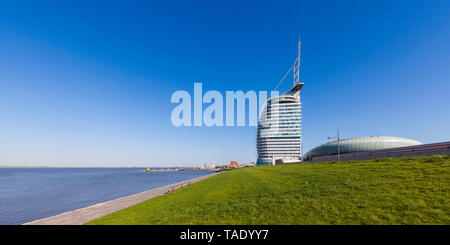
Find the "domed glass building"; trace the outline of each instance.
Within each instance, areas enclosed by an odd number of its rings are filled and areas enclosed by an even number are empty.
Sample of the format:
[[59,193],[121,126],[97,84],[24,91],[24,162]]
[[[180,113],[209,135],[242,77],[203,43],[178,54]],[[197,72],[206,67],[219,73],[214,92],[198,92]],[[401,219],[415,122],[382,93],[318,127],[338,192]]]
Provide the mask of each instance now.
[[[343,139],[339,141],[340,154],[369,151],[400,147],[419,145],[423,143],[418,141],[410,139],[398,137],[382,136],[373,136],[369,137],[363,137],[357,138]],[[304,161],[313,160],[314,157],[333,155],[338,154],[338,141],[333,141],[319,146],[311,150],[304,155],[303,159]]]

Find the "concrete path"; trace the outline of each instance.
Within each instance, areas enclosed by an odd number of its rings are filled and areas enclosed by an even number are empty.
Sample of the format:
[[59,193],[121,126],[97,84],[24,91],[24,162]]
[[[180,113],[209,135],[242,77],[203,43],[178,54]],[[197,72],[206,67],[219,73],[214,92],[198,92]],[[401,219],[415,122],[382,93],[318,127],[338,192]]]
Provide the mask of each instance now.
[[210,177],[218,173],[213,173],[208,175],[202,176],[192,179],[173,184],[124,197],[100,203],[87,207],[64,213],[54,216],[26,223],[23,225],[80,225],[103,216],[114,212],[137,204],[147,200],[164,194],[169,191],[172,186],[190,182],[193,183]]

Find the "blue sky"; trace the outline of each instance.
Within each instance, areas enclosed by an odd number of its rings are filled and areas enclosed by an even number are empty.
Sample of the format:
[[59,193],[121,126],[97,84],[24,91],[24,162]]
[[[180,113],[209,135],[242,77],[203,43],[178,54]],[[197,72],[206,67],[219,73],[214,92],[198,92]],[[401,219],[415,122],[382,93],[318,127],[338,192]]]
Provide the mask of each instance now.
[[[325,142],[339,127],[344,138],[374,135],[402,136],[426,143],[450,140],[450,1],[372,1],[130,1],[13,1],[0,3],[0,165],[97,166],[183,166],[201,165],[206,162],[227,163],[231,160],[246,162],[256,161],[254,127],[173,127],[169,118],[175,105],[170,103],[170,96],[177,90],[193,91],[193,82],[203,82],[203,91],[250,90],[272,90],[296,58],[298,34],[302,36],[302,60],[301,75],[305,85],[302,91],[304,151]],[[290,88],[291,83],[289,79],[280,88],[281,92]]]

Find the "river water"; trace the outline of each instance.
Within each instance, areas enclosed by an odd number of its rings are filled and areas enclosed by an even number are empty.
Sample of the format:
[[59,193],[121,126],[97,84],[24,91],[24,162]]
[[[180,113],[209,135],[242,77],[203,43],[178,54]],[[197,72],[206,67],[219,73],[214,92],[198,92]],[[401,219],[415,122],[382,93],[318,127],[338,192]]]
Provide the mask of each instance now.
[[210,174],[210,171],[190,171],[156,172],[146,173],[137,168],[0,168],[0,225],[9,224],[20,224],[56,215],[65,212],[89,206],[98,203],[137,193],[205,175]]

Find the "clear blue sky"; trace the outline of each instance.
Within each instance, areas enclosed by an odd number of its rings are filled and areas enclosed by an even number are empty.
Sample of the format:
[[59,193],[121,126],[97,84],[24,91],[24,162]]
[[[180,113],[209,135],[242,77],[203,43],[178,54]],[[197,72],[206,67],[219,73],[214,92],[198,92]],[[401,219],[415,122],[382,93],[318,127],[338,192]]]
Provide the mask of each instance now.
[[[206,162],[227,163],[231,160],[246,162],[255,161],[255,127],[173,127],[170,121],[170,114],[175,105],[170,103],[171,94],[177,90],[193,91],[193,82],[203,82],[204,90],[272,90],[296,57],[298,35],[302,36],[302,79],[305,83],[302,94],[304,151],[327,141],[327,136],[333,136],[339,126],[343,138],[376,135],[401,136],[427,143],[450,140],[450,1],[375,1],[150,1],[53,1],[1,1],[0,6],[0,165],[103,166],[185,166],[200,165]],[[289,89],[290,81],[280,86],[282,91]]]

